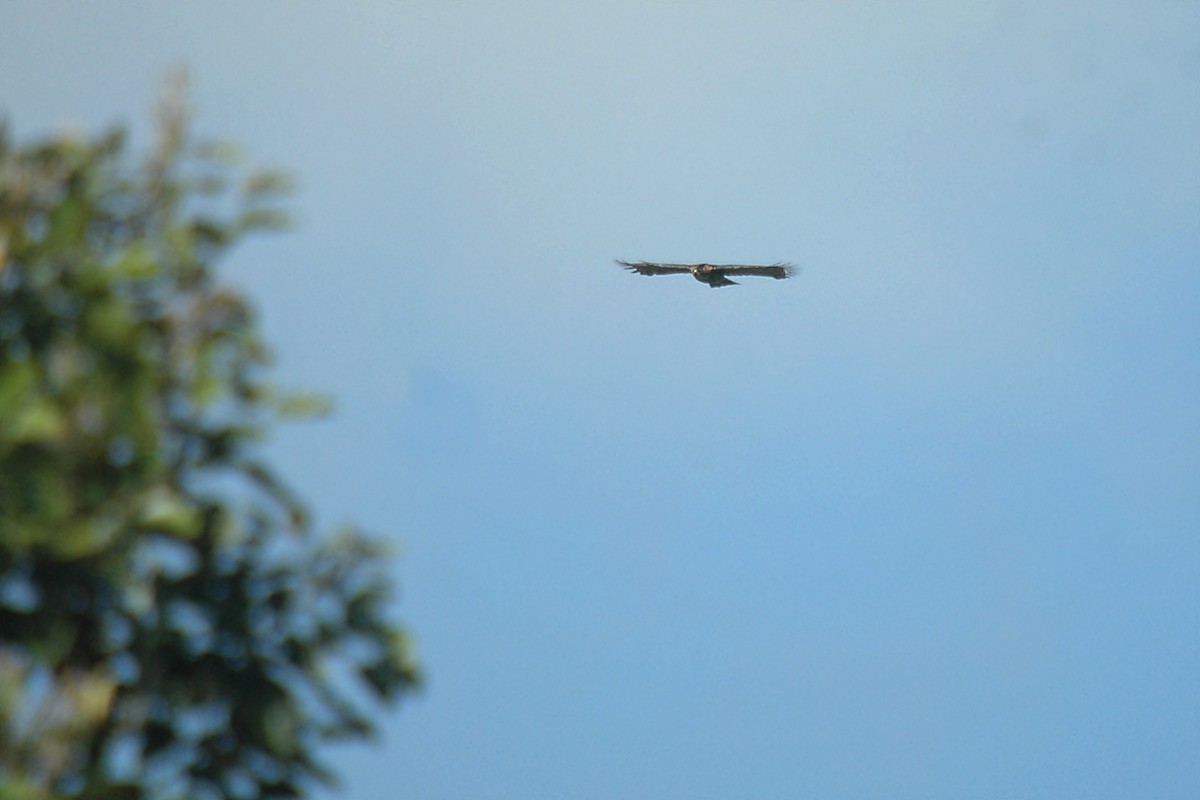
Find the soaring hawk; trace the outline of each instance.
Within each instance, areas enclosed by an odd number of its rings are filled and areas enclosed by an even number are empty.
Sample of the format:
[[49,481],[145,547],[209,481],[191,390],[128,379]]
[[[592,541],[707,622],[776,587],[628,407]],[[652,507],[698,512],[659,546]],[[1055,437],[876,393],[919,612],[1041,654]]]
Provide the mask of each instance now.
[[628,262],[617,259],[617,263],[632,271],[642,275],[682,274],[689,273],[698,281],[708,284],[711,289],[738,283],[729,279],[728,275],[769,277],[777,279],[785,279],[796,273],[792,264],[778,263],[768,265],[712,264],[705,263],[693,264],[660,263],[650,262]]

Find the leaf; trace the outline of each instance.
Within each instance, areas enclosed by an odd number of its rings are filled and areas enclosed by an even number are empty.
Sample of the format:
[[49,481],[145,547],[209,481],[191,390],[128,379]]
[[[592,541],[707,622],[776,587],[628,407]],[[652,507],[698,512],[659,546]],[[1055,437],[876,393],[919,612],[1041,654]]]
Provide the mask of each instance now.
[[288,230],[291,226],[291,216],[282,210],[271,208],[253,208],[242,213],[237,219],[236,228],[240,231],[281,231]]
[[87,558],[103,551],[111,545],[115,531],[111,528],[98,527],[92,519],[83,519],[58,527],[50,543],[51,551],[60,558],[71,561]]
[[392,663],[385,661],[380,661],[360,669],[360,675],[380,698],[388,699],[393,695],[398,674]]
[[135,319],[132,310],[127,302],[116,296],[110,296],[91,304],[85,314],[85,328],[89,334],[101,342],[112,347],[132,349],[134,345],[133,336],[135,329]]
[[279,780],[272,782],[266,783],[261,786],[262,795],[261,796],[267,800],[288,800],[303,797],[303,793],[293,782],[286,780]]
[[103,784],[94,788],[90,787],[85,788],[82,793],[76,796],[78,800],[141,800],[145,795],[141,786],[137,784],[127,783],[120,784]]
[[107,676],[91,673],[86,673],[67,684],[67,696],[71,702],[74,715],[73,725],[91,726],[108,716],[116,691],[116,682]]
[[31,780],[15,776],[11,777],[6,776],[0,784],[0,800],[54,800],[48,791],[44,790]]
[[39,399],[26,404],[24,408],[17,412],[7,424],[8,437],[11,441],[28,443],[52,441],[62,438],[66,430],[66,422],[64,416],[54,403],[47,399]]
[[0,372],[0,421],[14,415],[25,404],[36,389],[38,374],[36,367],[30,359],[8,363]]
[[199,534],[202,521],[200,512],[175,491],[165,486],[158,486],[150,490],[143,496],[137,518],[139,525],[146,528],[163,532],[187,539],[193,538]]
[[160,268],[159,264],[153,257],[145,242],[138,241],[129,247],[115,263],[112,268],[115,275],[123,278],[140,279],[150,278],[158,274]]
[[262,715],[262,731],[263,741],[272,755],[282,759],[294,758],[300,746],[297,739],[298,725],[297,714],[286,701],[279,701],[271,704]]
[[307,392],[298,392],[284,395],[277,400],[276,411],[283,419],[310,419],[324,417],[330,414],[332,410],[332,402],[328,396],[322,394]]
[[69,488],[67,477],[60,471],[49,469],[41,464],[20,477],[27,496],[19,499],[28,507],[34,508],[41,512],[39,516],[46,530],[53,530],[67,518],[72,510],[71,494]]
[[64,620],[59,619],[52,622],[38,638],[30,644],[30,650],[44,662],[54,667],[59,666],[68,654],[75,640],[76,634],[75,626]]
[[380,627],[379,612],[379,603],[384,599],[380,593],[372,591],[364,591],[356,596],[347,607],[346,616],[346,624],[354,631],[365,633],[375,631]]
[[209,140],[198,143],[194,148],[194,153],[198,159],[214,162],[226,166],[235,165],[245,160],[245,155],[241,146],[234,142],[226,140]]
[[411,647],[406,637],[398,630],[393,630],[387,635],[388,645],[387,652],[381,658],[360,670],[360,674],[374,691],[384,700],[393,700],[404,690],[415,687],[420,681],[412,657]]
[[82,243],[88,220],[88,208],[77,187],[51,211],[47,239],[47,243],[52,250],[63,250],[77,247]]
[[218,222],[210,219],[198,219],[192,222],[191,232],[198,244],[219,247],[227,245],[232,239],[231,232]]
[[206,371],[197,375],[191,386],[191,398],[198,408],[206,409],[221,399],[226,390],[226,386],[217,375]]
[[287,513],[289,523],[294,530],[299,531],[307,528],[309,519],[307,510],[292,490],[288,487],[264,465],[256,462],[243,462],[240,466],[244,474],[248,477],[273,499],[283,507]]
[[244,196],[249,200],[258,200],[277,199],[292,194],[295,190],[295,183],[291,176],[285,173],[276,171],[264,171],[250,175],[245,182],[243,189]]

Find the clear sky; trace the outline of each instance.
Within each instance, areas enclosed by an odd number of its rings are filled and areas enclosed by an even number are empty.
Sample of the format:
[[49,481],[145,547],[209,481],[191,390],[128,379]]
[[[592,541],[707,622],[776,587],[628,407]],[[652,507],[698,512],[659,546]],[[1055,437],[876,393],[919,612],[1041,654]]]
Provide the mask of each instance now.
[[[130,121],[145,136],[151,103],[171,66],[191,66],[200,131],[240,140],[257,160],[292,170],[300,182],[298,231],[245,246],[225,272],[257,300],[286,384],[330,390],[339,401],[333,420],[287,430],[271,451],[328,526],[350,518],[400,543],[401,613],[416,635],[430,680],[425,694],[386,720],[379,744],[331,753],[350,798],[789,800],[793,798],[1199,798],[1200,782],[1200,3],[380,2],[5,2],[0,7],[0,108],[21,137]],[[612,260],[796,262],[800,276],[713,290],[686,277],[641,277],[621,271]]]

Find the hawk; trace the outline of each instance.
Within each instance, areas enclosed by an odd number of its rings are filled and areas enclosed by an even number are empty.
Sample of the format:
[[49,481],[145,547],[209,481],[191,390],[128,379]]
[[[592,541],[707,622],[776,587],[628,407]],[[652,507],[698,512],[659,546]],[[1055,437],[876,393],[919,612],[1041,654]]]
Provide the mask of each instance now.
[[644,262],[629,262],[617,259],[618,264],[641,275],[690,274],[697,280],[714,288],[738,284],[734,281],[729,279],[728,275],[769,277],[777,279],[785,279],[795,274],[795,269],[791,264],[777,263],[768,265],[714,264],[703,263],[687,264]]

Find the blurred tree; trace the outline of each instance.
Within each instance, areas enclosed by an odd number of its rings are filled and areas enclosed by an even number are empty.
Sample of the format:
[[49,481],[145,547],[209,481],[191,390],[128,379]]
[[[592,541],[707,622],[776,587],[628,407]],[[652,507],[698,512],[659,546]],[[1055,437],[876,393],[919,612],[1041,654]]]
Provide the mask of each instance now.
[[177,86],[160,104],[157,145],[142,164],[128,165],[121,131],[90,141],[66,138],[18,148],[0,127],[0,800],[59,798],[283,798],[300,796],[333,778],[315,759],[320,743],[370,734],[363,699],[393,700],[416,686],[417,674],[404,633],[386,618],[392,589],[381,550],[353,529],[325,539],[314,537],[303,506],[255,456],[255,441],[279,418],[319,414],[321,402],[306,396],[282,396],[263,381],[267,358],[245,299],[217,285],[212,264],[246,233],[283,227],[288,180],[276,173],[243,174],[231,147],[191,144],[183,90]]

